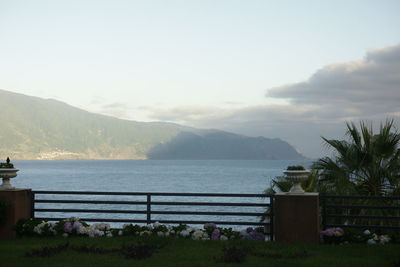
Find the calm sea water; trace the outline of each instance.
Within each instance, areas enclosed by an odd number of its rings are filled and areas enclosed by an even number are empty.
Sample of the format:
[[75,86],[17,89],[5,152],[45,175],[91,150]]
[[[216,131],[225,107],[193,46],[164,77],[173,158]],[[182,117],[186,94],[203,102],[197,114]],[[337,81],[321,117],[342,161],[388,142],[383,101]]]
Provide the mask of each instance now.
[[[201,193],[205,192],[220,193],[261,193],[269,184],[271,178],[282,174],[282,170],[288,166],[302,164],[308,166],[310,162],[299,161],[269,160],[142,160],[120,160],[110,161],[81,160],[77,161],[14,161],[14,166],[20,170],[16,178],[11,180],[12,184],[19,188],[31,188],[35,190],[107,191],[142,192],[188,192]],[[153,210],[242,211],[249,211],[260,212],[263,208],[248,208],[244,207],[230,208],[219,207],[165,206],[154,206]],[[96,205],[85,205],[57,204],[37,204],[36,208],[64,208],[111,209],[126,209],[141,210],[145,207],[134,206]],[[50,214],[37,212],[36,217],[44,216],[59,217],[64,218],[74,216],[88,218],[129,218],[144,219],[145,215],[115,214],[108,215],[90,214],[55,213]],[[254,202],[267,201],[262,199],[228,198],[205,198],[199,197],[190,199],[179,197],[153,197],[153,201],[185,201]],[[136,200],[145,201],[144,197],[134,196],[78,196],[72,195],[60,196],[38,195],[37,198],[71,199]],[[193,219],[213,221],[224,220],[251,220],[248,218],[240,218],[229,216],[224,218],[212,216],[179,216],[180,219]],[[172,215],[154,215],[153,219],[178,219]],[[256,217],[250,221],[258,221]]]
[[78,161],[14,161],[15,166],[20,169],[17,178],[12,179],[12,185],[23,188],[31,188],[35,190],[66,190],[109,191],[176,192],[207,192],[230,193],[261,193],[269,183],[270,179],[278,175],[282,175],[282,170],[289,165],[304,164],[309,164],[309,162],[299,161],[269,160],[118,160],[112,161],[80,160]]

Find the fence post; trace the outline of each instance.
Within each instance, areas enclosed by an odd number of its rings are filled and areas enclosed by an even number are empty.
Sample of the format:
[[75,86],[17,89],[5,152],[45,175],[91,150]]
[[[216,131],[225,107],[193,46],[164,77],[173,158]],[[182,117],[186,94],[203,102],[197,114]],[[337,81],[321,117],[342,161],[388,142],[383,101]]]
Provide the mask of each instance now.
[[269,236],[270,234],[270,240],[273,241],[274,239],[274,230],[275,232],[274,227],[274,197],[272,196],[270,196],[270,216],[269,214],[270,220],[270,231]]
[[326,227],[327,210],[326,207],[326,198],[324,196],[320,196],[320,199],[322,199],[321,203],[322,205],[322,214],[321,218],[322,222],[321,225],[322,223],[322,229],[325,229]]
[[10,204],[7,210],[6,215],[6,219],[4,224],[0,226],[0,238],[11,238],[16,236],[16,232],[12,230],[17,221],[21,219],[29,219],[32,213],[31,208],[32,208],[31,197],[31,193],[32,193],[31,189],[12,189],[10,190],[0,190],[0,199],[4,200]]
[[147,217],[146,221],[147,219],[147,224],[150,224],[151,222],[151,194],[147,194]]
[[281,193],[275,195],[274,211],[274,236],[276,241],[288,243],[296,242],[305,243],[319,243],[320,239],[319,235],[320,229],[320,217],[319,194],[317,193],[291,194],[289,193]]
[[35,218],[35,193],[31,191],[31,208],[30,213],[31,211],[31,216],[29,217],[34,218]]

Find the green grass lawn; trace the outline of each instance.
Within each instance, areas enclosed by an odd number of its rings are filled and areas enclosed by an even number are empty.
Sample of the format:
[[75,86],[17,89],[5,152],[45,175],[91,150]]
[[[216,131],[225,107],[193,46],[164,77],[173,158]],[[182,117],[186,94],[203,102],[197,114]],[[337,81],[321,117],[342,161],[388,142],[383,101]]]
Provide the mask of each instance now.
[[[400,245],[389,244],[385,245],[363,245],[359,244],[347,245],[322,245],[282,244],[270,242],[248,241],[197,241],[182,239],[147,237],[146,238],[130,237],[96,238],[80,237],[64,238],[25,238],[5,240],[0,240],[0,266],[4,267],[51,266],[66,266],[70,267],[91,266],[95,267],[106,266],[188,266],[192,267],[201,266],[344,266],[360,267],[371,266],[400,266]],[[154,253],[149,257],[144,259],[127,258],[120,247],[131,248],[140,244],[144,244],[157,247]],[[68,247],[47,256],[27,256],[27,253],[46,253],[45,247],[52,249],[68,243]],[[242,263],[229,263],[223,262],[238,258],[239,254],[245,255]],[[144,251],[130,250],[131,256]],[[226,256],[226,252],[231,252],[231,257]]]

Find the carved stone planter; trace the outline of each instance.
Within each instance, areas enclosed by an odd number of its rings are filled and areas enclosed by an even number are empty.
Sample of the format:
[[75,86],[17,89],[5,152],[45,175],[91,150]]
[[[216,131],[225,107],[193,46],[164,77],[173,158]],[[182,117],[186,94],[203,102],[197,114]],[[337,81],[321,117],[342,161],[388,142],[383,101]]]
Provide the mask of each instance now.
[[1,187],[0,185],[0,190],[9,190],[14,189],[16,188],[12,186],[10,182],[10,179],[16,177],[19,170],[14,168],[0,168],[0,178],[4,179],[3,180]]
[[286,170],[282,173],[284,173],[288,179],[289,180],[293,182],[294,184],[288,193],[289,194],[304,194],[305,192],[301,186],[301,182],[307,180],[310,173],[310,171],[308,170]]

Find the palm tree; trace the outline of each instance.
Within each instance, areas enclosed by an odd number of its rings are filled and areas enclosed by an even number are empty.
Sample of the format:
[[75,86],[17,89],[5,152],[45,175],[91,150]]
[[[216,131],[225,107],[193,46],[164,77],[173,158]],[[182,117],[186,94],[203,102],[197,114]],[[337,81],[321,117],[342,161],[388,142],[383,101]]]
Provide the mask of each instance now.
[[351,194],[373,196],[400,196],[400,134],[394,129],[393,120],[387,120],[385,124],[381,124],[379,134],[373,134],[372,125],[367,125],[363,122],[360,123],[360,130],[358,130],[354,123],[347,123],[347,134],[350,140],[329,140],[322,137],[326,144],[335,150],[335,156],[331,158],[327,157],[321,159],[316,162],[313,167],[320,172],[319,184],[328,190],[329,193],[350,195]]

